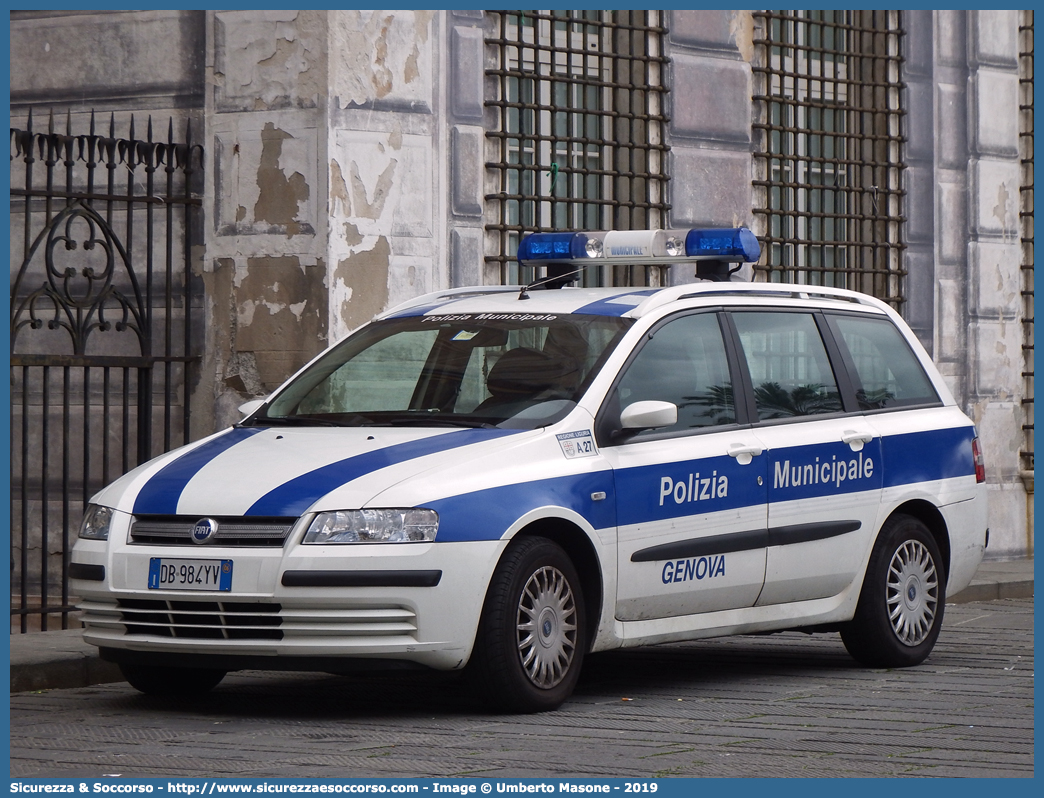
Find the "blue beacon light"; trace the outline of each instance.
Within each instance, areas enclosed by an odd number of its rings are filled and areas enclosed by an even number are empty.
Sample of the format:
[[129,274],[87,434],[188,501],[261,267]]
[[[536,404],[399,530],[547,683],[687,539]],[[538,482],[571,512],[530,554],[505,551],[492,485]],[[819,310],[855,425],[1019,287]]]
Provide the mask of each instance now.
[[589,258],[593,256],[588,249],[589,236],[584,233],[537,233],[526,236],[520,243],[517,256],[519,261],[562,261]]
[[686,255],[690,257],[704,257],[733,262],[756,262],[760,256],[760,246],[754,234],[748,228],[736,228],[734,229],[692,229],[686,234],[685,243]]

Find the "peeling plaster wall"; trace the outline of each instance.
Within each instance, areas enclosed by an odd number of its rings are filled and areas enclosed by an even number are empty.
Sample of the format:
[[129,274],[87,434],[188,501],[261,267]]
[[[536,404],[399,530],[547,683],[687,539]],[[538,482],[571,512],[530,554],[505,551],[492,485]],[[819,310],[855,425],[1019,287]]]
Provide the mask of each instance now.
[[230,11],[213,13],[213,60],[212,73],[214,110],[220,113],[274,110],[290,108],[319,108],[325,100],[327,67],[326,11]]
[[266,395],[326,346],[329,314],[327,263],[327,171],[319,167],[327,152],[326,91],[328,76],[327,11],[208,11],[208,81],[207,108],[208,156],[208,250],[205,264],[208,302],[208,364],[213,380],[214,423],[217,428],[239,419],[238,406],[253,397]]
[[236,420],[238,403],[269,392],[311,356],[392,305],[446,284],[440,196],[443,126],[438,114],[439,12],[287,11],[210,11],[211,64],[207,111],[212,157],[211,245],[207,255],[214,292],[210,311],[217,325],[227,325],[227,336],[213,332],[215,415],[218,424]]
[[331,50],[333,54],[330,93],[337,98],[338,108],[382,106],[431,113],[433,108],[434,60],[432,36],[436,11],[341,11],[331,18]]
[[336,264],[330,274],[330,339],[338,339],[392,305],[446,285],[441,215],[440,143],[444,137],[436,80],[438,13],[430,11],[339,11],[330,13],[329,180],[329,263]]

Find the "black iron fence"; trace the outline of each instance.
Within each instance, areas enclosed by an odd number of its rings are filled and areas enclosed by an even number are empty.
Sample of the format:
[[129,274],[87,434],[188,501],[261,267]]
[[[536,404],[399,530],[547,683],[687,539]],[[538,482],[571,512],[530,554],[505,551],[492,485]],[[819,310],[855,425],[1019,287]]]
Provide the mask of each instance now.
[[125,138],[116,138],[116,118],[110,117],[107,134],[97,132],[93,113],[86,134],[74,134],[70,116],[59,131],[52,114],[44,131],[37,131],[31,113],[23,129],[11,127],[11,508],[12,630],[67,628],[74,601],[68,586],[69,553],[86,503],[104,485],[144,460],[188,441],[191,385],[200,359],[201,290],[191,277],[192,249],[200,238],[198,214],[203,149],[192,141],[191,122],[184,122],[184,140],[177,141],[173,118],[162,141],[154,136],[151,118],[144,138],[138,138],[132,117]]

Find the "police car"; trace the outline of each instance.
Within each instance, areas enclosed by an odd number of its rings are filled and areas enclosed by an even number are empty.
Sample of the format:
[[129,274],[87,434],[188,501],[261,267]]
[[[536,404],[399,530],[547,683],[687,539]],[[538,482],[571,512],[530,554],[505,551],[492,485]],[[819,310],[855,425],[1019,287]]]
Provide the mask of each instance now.
[[[912,333],[889,305],[849,290],[720,279],[760,253],[751,231],[741,229],[544,234],[523,238],[518,256],[547,275],[530,286],[465,288],[436,292],[392,309],[322,353],[268,398],[245,406],[240,424],[139,466],[96,495],[86,512],[71,561],[72,590],[80,597],[85,638],[146,694],[186,694],[211,690],[229,670],[248,668],[349,672],[358,668],[421,667],[467,671],[495,705],[510,711],[552,710],[572,693],[586,654],[616,648],[774,630],[835,631],[858,662],[881,667],[912,666],[926,659],[940,631],[946,596],[968,585],[987,546],[985,475],[975,431]],[[593,264],[691,263],[705,281],[664,288],[576,288],[565,285]]]

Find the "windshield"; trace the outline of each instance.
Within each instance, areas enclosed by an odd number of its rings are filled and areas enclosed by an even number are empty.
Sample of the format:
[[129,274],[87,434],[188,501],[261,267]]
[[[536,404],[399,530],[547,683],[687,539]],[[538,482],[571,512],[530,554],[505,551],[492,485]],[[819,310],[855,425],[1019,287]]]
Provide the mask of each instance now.
[[419,426],[465,426],[531,429],[556,422],[571,410],[606,357],[632,322],[621,318],[589,315],[465,314],[454,316],[428,316],[382,321],[368,325],[318,359],[244,425]]

